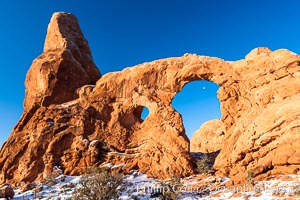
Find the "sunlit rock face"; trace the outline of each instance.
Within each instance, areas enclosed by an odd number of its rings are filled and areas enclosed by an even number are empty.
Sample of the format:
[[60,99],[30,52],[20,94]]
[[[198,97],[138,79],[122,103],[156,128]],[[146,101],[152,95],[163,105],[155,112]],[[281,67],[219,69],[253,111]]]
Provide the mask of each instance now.
[[44,53],[34,60],[27,74],[25,83],[26,87],[26,96],[24,102],[25,111],[28,111],[36,107],[62,103],[79,98],[75,90],[84,85],[95,84],[97,80],[101,77],[100,73],[93,61],[89,46],[82,33],[75,16],[67,13],[54,13],[48,27],[48,30],[44,46]]
[[208,121],[202,125],[201,125],[200,129],[195,132],[190,142],[191,152],[212,153],[219,151],[223,146],[224,145],[223,140],[225,136],[225,129],[226,129],[222,121],[220,120],[212,120]]
[[[101,77],[100,73],[93,61],[87,42],[84,38],[75,16],[65,13],[55,13],[49,25],[43,54],[34,61],[26,76],[26,96],[24,102],[24,113],[9,138],[0,151],[0,182],[14,182],[40,180],[52,171],[53,166],[61,166],[66,174],[75,175],[84,172],[86,167],[105,163],[120,164],[123,173],[136,169],[150,176],[162,179],[177,176],[187,176],[194,173],[195,164],[190,154],[190,143],[185,134],[181,116],[172,106],[172,99],[187,83],[197,80],[208,80],[216,83],[220,86],[218,97],[221,103],[222,118],[218,122],[222,130],[222,139],[216,139],[218,146],[207,151],[221,150],[217,158],[214,166],[218,174],[229,176],[236,182],[241,182],[249,170],[253,171],[255,175],[263,176],[276,173],[299,173],[300,159],[299,145],[300,115],[300,79],[299,56],[287,50],[271,51],[265,48],[254,49],[243,61],[227,62],[221,59],[189,54],[176,58],[168,58],[138,65],[119,72],[109,73]],[[140,119],[144,106],[151,111],[145,120]],[[215,129],[206,127],[207,133],[203,140],[207,140],[217,134],[209,133]],[[198,136],[199,143],[205,144]],[[192,141],[196,146],[197,141]],[[199,133],[203,134],[200,128]]]

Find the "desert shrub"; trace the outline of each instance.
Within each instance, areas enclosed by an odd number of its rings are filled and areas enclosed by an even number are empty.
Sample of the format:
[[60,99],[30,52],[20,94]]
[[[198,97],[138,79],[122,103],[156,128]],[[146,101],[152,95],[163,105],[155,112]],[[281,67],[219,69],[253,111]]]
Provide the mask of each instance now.
[[110,172],[104,169],[93,167],[87,169],[86,174],[80,180],[77,187],[74,191],[72,196],[74,200],[95,200],[93,199],[101,200],[114,199],[118,197],[120,192],[119,189],[123,181],[123,177],[121,174],[114,172]]
[[295,195],[300,195],[300,185],[295,186],[293,187],[293,191]]
[[48,174],[46,178],[44,178],[43,183],[49,186],[52,186],[56,184],[57,182],[56,177],[57,179],[57,174],[52,172],[51,174],[50,172],[49,176]]
[[254,181],[255,175],[254,171],[250,170],[251,171],[247,171],[246,182],[247,183],[251,185],[254,185]]
[[199,173],[202,173],[207,175],[211,173],[210,168],[210,161],[208,157],[209,156],[203,156],[201,160],[198,160],[196,164],[197,164],[197,169]]
[[61,171],[60,167],[56,166],[54,166],[52,172],[50,174],[49,173],[45,179],[44,177],[43,183],[49,186],[53,186],[53,185],[57,184],[57,178],[63,174],[62,169]]
[[288,195],[291,196],[296,195],[300,195],[300,185],[292,185],[294,186],[290,186],[288,190]]

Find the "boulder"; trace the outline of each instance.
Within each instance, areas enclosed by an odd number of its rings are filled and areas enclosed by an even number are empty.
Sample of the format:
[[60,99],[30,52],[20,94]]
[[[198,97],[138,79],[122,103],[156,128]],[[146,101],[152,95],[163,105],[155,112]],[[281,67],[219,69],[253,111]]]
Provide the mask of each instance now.
[[13,199],[13,198],[15,194],[13,189],[11,185],[7,184],[2,184],[0,187],[0,198]]
[[211,153],[216,152],[222,149],[223,145],[223,141],[225,134],[225,126],[221,120],[210,120],[202,125],[199,130],[196,131],[192,137],[190,143],[191,148],[191,152]]

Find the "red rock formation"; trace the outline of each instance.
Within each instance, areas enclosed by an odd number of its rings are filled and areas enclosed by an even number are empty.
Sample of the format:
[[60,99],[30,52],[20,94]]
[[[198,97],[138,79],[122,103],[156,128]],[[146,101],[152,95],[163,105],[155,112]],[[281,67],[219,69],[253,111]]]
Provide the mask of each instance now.
[[235,80],[229,84],[225,82],[218,91],[218,97],[221,103],[222,118],[221,121],[226,125],[224,138],[219,135],[220,130],[213,121],[205,124],[194,135],[191,142],[193,151],[208,152],[219,150],[221,151],[217,158],[214,166],[218,174],[230,176],[233,184],[238,184],[244,182],[249,173],[258,178],[263,178],[270,175],[277,174],[287,174],[300,173],[300,73],[300,61],[299,56],[287,50],[278,50],[273,52],[266,48],[256,48],[243,60],[229,63],[231,68],[239,76],[231,77]]
[[221,120],[210,120],[202,125],[199,130],[196,131],[193,136],[190,142],[191,149],[191,153],[192,152],[211,153],[216,152],[221,149],[222,149],[225,135],[225,126]]
[[[194,164],[190,154],[189,141],[185,134],[180,114],[175,111],[171,103],[175,95],[188,83],[195,80],[210,80],[220,85],[218,96],[221,103],[222,116],[220,120],[224,127],[223,145],[215,164],[217,173],[230,176],[238,184],[250,170],[261,176],[276,173],[299,173],[300,158],[299,117],[300,83],[299,56],[285,50],[271,51],[264,48],[255,49],[243,60],[231,63],[220,59],[188,54],[178,58],[169,58],[139,65],[116,72],[107,74],[99,79],[100,74],[93,63],[89,49],[74,16],[63,13],[56,13],[51,20],[43,54],[33,62],[26,79],[25,112],[8,140],[3,146],[0,152],[0,182],[7,182],[31,181],[45,177],[57,165],[61,166],[65,173],[73,175],[83,172],[86,166],[104,163],[124,164],[123,171],[137,169],[153,177],[164,178],[172,176],[186,176],[193,173]],[[150,110],[149,116],[143,121],[140,116],[144,106]],[[96,86],[91,85],[98,79]]]
[[101,75],[98,69],[95,65],[87,42],[84,38],[75,16],[67,13],[55,13],[53,16],[49,25],[44,48],[44,53],[34,60],[27,74],[25,83],[26,87],[26,95],[24,103],[25,111],[28,111],[34,107],[45,106],[62,103],[76,99],[78,95],[75,90],[82,86],[90,84],[95,84]]
[[215,167],[220,173],[229,175],[237,183],[242,183],[249,172],[258,178],[262,178],[274,174],[281,174],[300,173],[300,64],[300,57],[297,55],[287,50],[278,50],[273,52],[266,48],[257,48],[247,55],[245,60],[230,63],[233,69],[239,74],[239,78],[227,88],[223,87],[219,92],[218,96],[221,102],[223,116],[222,120],[227,124],[227,128],[222,149],[216,160]]
[[[184,133],[180,115],[174,111],[170,104],[165,106],[163,101],[170,101],[175,92],[164,93],[164,85],[152,88],[153,84],[161,78],[166,79],[161,72],[165,65],[165,61],[158,65],[157,69],[150,67],[146,70],[142,67],[136,70],[127,69],[121,72],[108,74],[100,79],[95,86],[83,84],[92,84],[99,73],[88,73],[92,71],[99,72],[95,69],[86,67],[92,62],[88,51],[77,51],[76,46],[83,47],[86,43],[81,33],[74,16],[59,12],[52,17],[49,27],[44,52],[33,64],[27,74],[26,83],[25,111],[9,139],[4,145],[0,153],[0,182],[8,181],[13,182],[26,181],[30,182],[36,179],[41,179],[49,174],[55,165],[61,165],[65,173],[73,175],[85,171],[85,167],[106,161],[114,164],[125,163],[124,171],[138,169],[152,176],[163,178],[175,175],[184,176],[193,173],[193,165],[189,151],[189,142]],[[150,115],[144,123],[140,116],[144,106],[149,107]],[[158,115],[164,123],[156,126],[149,125],[157,122]],[[95,78],[89,74],[95,74]],[[81,56],[86,59],[80,60]],[[84,49],[88,49],[87,45]],[[163,96],[167,95],[167,99]]]

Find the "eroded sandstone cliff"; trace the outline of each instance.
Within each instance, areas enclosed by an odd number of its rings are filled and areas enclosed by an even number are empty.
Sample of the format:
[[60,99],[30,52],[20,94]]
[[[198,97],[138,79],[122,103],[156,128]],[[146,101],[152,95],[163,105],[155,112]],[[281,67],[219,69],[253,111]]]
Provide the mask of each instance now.
[[[103,163],[122,164],[124,173],[134,168],[154,177],[165,178],[172,176],[187,176],[194,173],[194,163],[190,154],[189,141],[185,134],[181,116],[172,106],[172,99],[187,83],[197,80],[208,80],[216,83],[220,86],[218,97],[221,103],[222,118],[216,123],[223,130],[218,134],[211,134],[212,129],[208,127],[199,130],[200,135],[204,134],[203,140],[207,140],[211,137],[223,135],[213,141],[214,148],[205,147],[202,137],[193,137],[192,143],[196,146],[201,143],[206,152],[221,150],[217,158],[214,166],[218,174],[228,175],[237,183],[241,182],[249,171],[261,177],[276,173],[299,173],[300,161],[300,77],[299,56],[287,50],[278,50],[273,52],[266,48],[255,49],[242,60],[234,62],[227,62],[222,59],[188,54],[181,57],[164,59],[146,63],[102,76],[94,63],[87,43],[82,34],[76,19],[73,15],[65,13],[55,13],[49,25],[43,54],[34,61],[26,77],[26,96],[24,102],[24,113],[11,135],[0,151],[0,182],[32,181],[36,179],[41,179],[49,174],[55,165],[60,165],[66,174],[75,175],[83,172],[86,166],[97,165]],[[150,115],[143,121],[140,116],[144,107],[149,108]]]
[[258,178],[262,178],[276,174],[291,174],[300,173],[300,61],[299,56],[287,50],[282,49],[273,52],[266,48],[257,48],[250,52],[244,60],[229,63],[232,69],[238,76],[234,77],[235,80],[228,85],[224,83],[218,92],[218,97],[221,103],[222,119],[206,123],[196,132],[191,141],[191,146],[193,151],[200,151],[206,153],[221,150],[220,153],[216,159],[214,167],[220,175],[227,175],[232,178],[233,183],[242,183],[249,174]]

